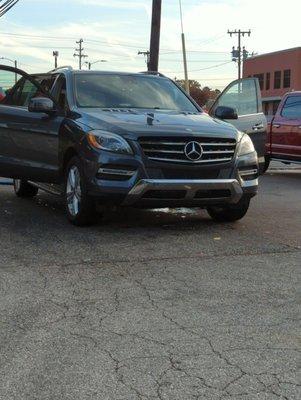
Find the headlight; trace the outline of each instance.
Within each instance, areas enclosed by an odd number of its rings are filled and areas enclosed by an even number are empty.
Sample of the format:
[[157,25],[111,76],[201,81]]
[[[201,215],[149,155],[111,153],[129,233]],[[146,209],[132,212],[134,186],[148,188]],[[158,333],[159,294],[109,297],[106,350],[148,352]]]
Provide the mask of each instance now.
[[125,139],[118,135],[113,133],[97,130],[95,130],[88,133],[87,138],[90,145],[94,148],[121,154],[133,154],[133,151],[129,144]]
[[244,134],[243,135],[239,143],[238,156],[241,156],[254,152],[255,150],[253,143],[249,136],[250,135]]

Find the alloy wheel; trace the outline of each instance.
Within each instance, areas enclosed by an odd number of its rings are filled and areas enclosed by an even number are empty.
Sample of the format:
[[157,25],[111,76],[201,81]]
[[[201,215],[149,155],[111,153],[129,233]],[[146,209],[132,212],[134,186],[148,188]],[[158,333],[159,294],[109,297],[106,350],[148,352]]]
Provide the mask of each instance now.
[[16,193],[20,190],[21,184],[21,180],[19,179],[14,179],[14,188]]
[[80,210],[81,201],[82,197],[81,189],[80,174],[79,170],[76,166],[72,166],[69,171],[66,188],[66,196],[68,209],[71,215],[75,217],[76,216],[77,216]]

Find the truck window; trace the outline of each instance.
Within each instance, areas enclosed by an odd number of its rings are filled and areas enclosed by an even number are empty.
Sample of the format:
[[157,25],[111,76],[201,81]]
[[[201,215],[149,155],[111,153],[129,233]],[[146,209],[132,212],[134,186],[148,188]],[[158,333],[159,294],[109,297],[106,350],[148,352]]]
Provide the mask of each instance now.
[[286,101],[283,107],[281,114],[281,116],[285,117],[289,119],[300,119],[301,117],[301,95],[299,96],[289,96]]

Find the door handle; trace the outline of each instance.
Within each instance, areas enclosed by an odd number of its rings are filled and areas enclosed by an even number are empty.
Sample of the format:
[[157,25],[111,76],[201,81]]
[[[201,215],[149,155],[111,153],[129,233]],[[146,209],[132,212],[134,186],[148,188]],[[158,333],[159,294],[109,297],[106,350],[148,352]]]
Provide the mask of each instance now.
[[273,128],[279,128],[282,126],[279,124],[273,124],[273,126],[272,124]]
[[264,129],[264,127],[263,123],[259,123],[257,124],[256,124],[251,128],[255,131]]

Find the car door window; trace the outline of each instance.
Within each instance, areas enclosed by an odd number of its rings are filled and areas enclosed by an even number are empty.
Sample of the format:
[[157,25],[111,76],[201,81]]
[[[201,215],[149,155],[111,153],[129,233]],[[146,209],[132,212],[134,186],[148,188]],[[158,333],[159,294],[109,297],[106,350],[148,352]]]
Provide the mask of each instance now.
[[60,75],[56,80],[53,89],[53,93],[52,93],[60,108],[61,109],[67,111],[68,109],[68,104],[66,86],[66,79],[64,75]]
[[34,84],[27,80],[25,80],[19,97],[18,104],[17,103],[18,106],[27,107],[31,98],[35,97],[37,93],[37,88]]
[[18,99],[20,95],[23,85],[23,80],[22,76],[13,72],[9,71],[0,71],[0,87],[2,88],[1,93],[0,100],[0,104],[7,105],[17,105]]
[[[38,89],[33,83],[28,80],[25,80],[22,88],[19,100],[19,104],[17,105],[24,107],[28,107],[30,100],[34,97],[45,97],[45,94]],[[37,81],[46,92],[50,92],[54,82],[54,77],[50,76],[35,76],[36,81]]]
[[292,96],[288,97],[283,107],[281,114],[281,116],[290,119],[300,119],[301,117],[301,96]]
[[214,110],[219,106],[224,106],[231,107],[237,110],[239,116],[254,114],[260,112],[258,105],[257,91],[256,82],[254,79],[245,79],[240,81],[236,81],[231,84],[227,88],[218,99],[214,106]]
[[[31,98],[39,96],[43,97],[45,95],[34,83],[20,75],[16,74],[12,72],[4,71],[0,71],[0,86],[4,89],[2,89],[4,94],[0,100],[1,104],[8,106],[28,107]],[[42,75],[40,76],[34,76],[35,80],[41,85],[42,89],[49,93],[53,85],[55,77],[46,75]]]

